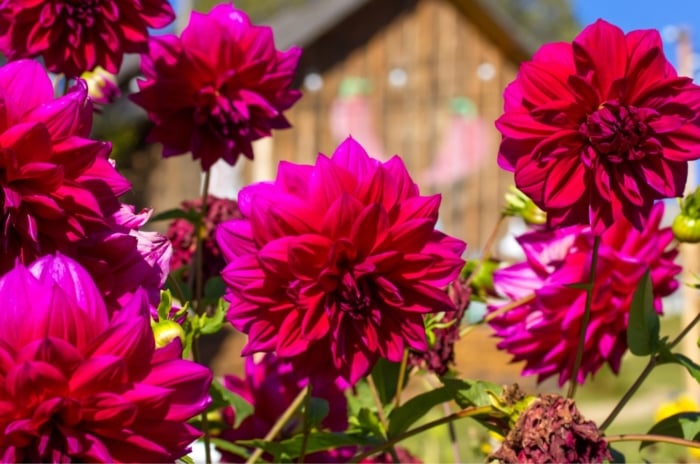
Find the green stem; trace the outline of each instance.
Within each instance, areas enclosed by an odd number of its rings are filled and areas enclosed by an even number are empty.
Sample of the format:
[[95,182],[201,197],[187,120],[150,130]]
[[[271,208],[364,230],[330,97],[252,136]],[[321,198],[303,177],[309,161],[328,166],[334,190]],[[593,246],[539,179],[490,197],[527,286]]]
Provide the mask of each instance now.
[[493,410],[491,406],[483,406],[481,407],[475,407],[467,408],[447,416],[435,420],[398,435],[383,443],[353,458],[350,462],[357,463],[366,458],[374,454],[385,450],[406,439],[438,426],[460,419],[488,413]]
[[[211,451],[210,432],[208,419],[206,411],[201,413],[200,417],[201,419],[204,447],[205,447],[205,460],[206,464],[212,464]],[[198,338],[194,337],[196,338],[192,342],[192,354],[194,362],[199,362],[199,355]]]
[[[205,309],[201,303],[203,295],[203,243],[207,232],[202,230],[204,226],[203,222],[207,212],[207,208],[210,180],[210,170],[205,171],[202,195],[202,203],[200,212],[195,229],[196,239],[196,245],[194,266],[192,271],[195,279],[194,294],[193,292],[195,308],[198,314],[203,314]],[[190,275],[190,280],[193,278]]]
[[173,277],[172,273],[168,273],[167,279],[175,293],[176,298],[183,304],[186,302],[186,297],[185,299],[184,293],[177,279]]
[[620,435],[606,436],[605,439],[607,443],[631,441],[654,442],[662,442],[682,446],[694,448],[700,448],[700,442],[674,437],[662,435],[644,434],[622,434]]
[[481,258],[471,273],[467,278],[465,283],[465,287],[469,287],[471,282],[481,269],[485,263],[491,256],[491,250],[494,244],[497,237],[498,231],[501,225],[504,221],[508,215],[501,214],[497,222],[491,232],[484,247],[483,253]]
[[[651,356],[646,366],[635,381],[625,393],[608,416],[603,422],[599,429],[603,431],[609,426],[640,387],[658,363],[659,358],[656,354]],[[700,320],[700,314],[698,314],[679,334],[675,339],[668,344],[669,351],[681,342],[681,341],[692,329]]]
[[[455,463],[459,463],[462,462],[459,449],[459,445],[455,426],[453,422],[448,422],[449,435],[453,457]],[[444,416],[448,417],[451,413],[450,403],[443,403]]]
[[600,236],[595,235],[594,240],[588,281],[585,286],[586,294],[586,300],[584,313],[582,321],[577,349],[567,395],[568,398],[574,398],[578,384],[578,373],[582,363],[587,330],[590,320],[592,306],[595,274],[597,266],[599,246],[600,246]]
[[308,444],[308,440],[310,431],[309,422],[309,412],[311,403],[312,391],[312,385],[309,383],[307,390],[307,393],[305,397],[303,419],[303,435],[299,459],[299,463],[303,464]]
[[[289,421],[302,404],[309,390],[309,386],[305,386],[299,393],[273,426],[264,438],[264,441],[269,442],[274,440],[282,429]],[[264,452],[262,448],[257,448],[245,463],[248,464],[252,464],[256,462]]]
[[366,377],[373,400],[376,406],[378,415],[381,422],[383,426],[385,431],[388,430],[388,421],[384,412],[382,403],[375,383],[373,379],[373,375],[371,374]]
[[409,354],[409,350],[407,347],[404,351],[400,367],[396,389],[394,407],[397,408],[400,406],[401,397],[404,381],[406,374],[408,360]]

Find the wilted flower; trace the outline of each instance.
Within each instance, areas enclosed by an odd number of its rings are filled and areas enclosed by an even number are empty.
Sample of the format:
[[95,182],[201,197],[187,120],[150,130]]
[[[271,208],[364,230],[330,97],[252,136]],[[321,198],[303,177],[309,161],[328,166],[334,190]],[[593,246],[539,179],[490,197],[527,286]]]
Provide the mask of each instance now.
[[124,53],[142,53],[147,52],[148,28],[163,28],[174,20],[175,15],[167,0],[118,1],[114,0],[89,1],[49,0],[42,1],[26,0],[1,0],[0,5],[0,43],[0,50],[12,59],[41,56],[50,72],[65,73],[69,77],[77,77],[84,72],[93,70],[97,66],[101,66],[111,73],[118,73]]
[[147,80],[139,82],[140,92],[129,97],[147,111],[155,124],[148,140],[163,143],[165,157],[191,152],[194,159],[201,159],[202,169],[207,170],[220,158],[233,166],[240,154],[253,159],[252,141],[271,135],[271,130],[291,127],[282,113],[294,104],[301,96],[300,91],[289,89],[302,50],[294,47],[283,53],[275,49],[271,28],[252,25],[246,14],[229,4],[217,5],[208,15],[193,12],[189,24],[180,38],[169,34],[151,39],[149,54],[142,56],[142,70]]
[[625,34],[617,27],[600,20],[582,31],[572,43],[554,43],[543,46],[534,56],[532,61],[522,65],[518,77],[505,90],[505,112],[496,123],[503,136],[498,159],[500,167],[514,172],[516,185],[546,212],[550,226],[591,225],[598,235],[623,215],[640,230],[656,199],[682,195],[687,176],[687,161],[700,158],[700,100],[697,87],[690,78],[679,77],[663,54],[663,45],[659,34],[652,30],[639,30]]
[[[593,293],[591,315],[586,331],[583,361],[577,375],[572,372],[586,301],[586,291],[571,285],[588,281],[594,237],[590,227],[576,226],[548,231],[539,231],[528,233],[518,238],[527,260],[495,272],[494,281],[497,290],[514,301],[534,295],[533,299],[489,321],[499,338],[504,339],[497,345],[514,356],[513,361],[526,361],[523,375],[537,374],[539,382],[556,374],[560,385],[574,378],[580,383],[607,363],[614,372],[618,373],[622,356],[627,348],[626,332],[633,295],[640,281],[649,269],[653,286],[654,304],[658,313],[662,311],[661,297],[668,295],[678,287],[678,282],[673,279],[682,269],[672,261],[678,253],[676,248],[668,249],[673,237],[670,228],[659,228],[663,212],[663,204],[659,203],[652,210],[645,229],[639,232],[626,219],[619,220],[601,236]],[[498,306],[491,306],[490,311],[498,310]]]
[[410,364],[419,368],[424,368],[441,376],[446,374],[454,363],[454,344],[460,339],[460,323],[469,305],[471,296],[471,290],[464,279],[460,277],[451,283],[448,287],[448,295],[455,305],[456,311],[445,313],[426,328],[428,331],[429,349],[423,352],[415,351],[409,351],[409,360]]
[[[423,351],[428,349],[422,314],[455,311],[454,304],[443,289],[456,278],[464,262],[460,257],[465,248],[465,243],[435,230],[440,200],[439,195],[421,196],[398,155],[384,163],[371,159],[360,145],[348,137],[330,158],[320,154],[314,167],[281,162],[276,181],[248,186],[239,193],[239,207],[245,219],[226,222],[217,230],[217,240],[229,264],[221,274],[228,287],[226,298],[231,302],[227,317],[234,326],[250,336],[242,354],[274,351],[281,357],[294,359],[300,368],[317,369],[327,376],[337,374],[352,384],[371,370],[378,357],[400,362],[405,348]],[[329,357],[330,366],[322,361]]]
[[83,80],[63,97],[54,100],[52,84],[42,66],[33,61],[21,60],[0,67],[0,96],[4,104],[0,112],[0,204],[2,211],[0,222],[3,232],[0,242],[0,275],[13,267],[17,259],[26,264],[41,256],[58,251],[75,259],[90,271],[108,301],[109,305],[140,287],[148,288],[155,302],[168,269],[169,245],[161,235],[138,231],[148,214],[134,215],[133,208],[120,204],[119,197],[130,189],[130,183],[118,173],[109,159],[110,144],[88,139],[93,115]]
[[[220,223],[232,219],[241,219],[241,215],[236,201],[208,195],[206,213],[202,223],[203,249],[203,271],[205,283],[211,277],[218,276],[225,266],[225,262],[220,250],[214,238],[215,229]],[[189,267],[193,261],[197,243],[197,238],[194,232],[194,224],[187,219],[177,218],[169,225],[166,235],[173,245],[173,252],[170,264],[171,270],[176,270],[184,266]],[[201,212],[202,200],[199,198],[194,200],[184,201],[180,207],[185,211],[191,211]]]
[[187,420],[206,409],[211,372],[203,366],[181,359],[181,346],[177,341],[157,350],[149,322],[148,303],[140,291],[111,318],[100,293],[87,273],[75,262],[61,255],[50,255],[39,259],[27,268],[20,264],[0,278],[0,299],[3,303],[0,320],[0,459],[4,462],[56,462],[79,461],[110,462],[161,462],[178,458],[187,453],[189,444],[200,434]]
[[[263,439],[302,390],[309,383],[308,379],[295,370],[290,363],[280,359],[271,354],[266,354],[256,362],[253,356],[246,358],[244,378],[229,375],[224,378],[224,385],[254,406],[254,413],[243,420],[237,428],[233,428],[235,421],[235,413],[231,407],[223,410],[223,420],[229,427],[220,432],[220,438],[232,442],[239,440]],[[342,390],[332,382],[313,383],[311,396],[328,401],[328,414],[320,425],[333,431],[344,431],[347,427],[347,400]],[[300,412],[289,421],[278,437],[282,440],[302,432],[303,418]],[[339,450],[312,454],[306,458],[310,462],[334,462],[333,456],[338,456]],[[223,462],[244,462],[241,457],[221,449]]]
[[520,416],[514,428],[510,431],[502,445],[489,459],[495,459],[504,463],[533,463],[558,462],[601,463],[611,458],[606,441],[594,422],[585,420],[579,412],[573,400],[556,395],[552,394],[539,397]]

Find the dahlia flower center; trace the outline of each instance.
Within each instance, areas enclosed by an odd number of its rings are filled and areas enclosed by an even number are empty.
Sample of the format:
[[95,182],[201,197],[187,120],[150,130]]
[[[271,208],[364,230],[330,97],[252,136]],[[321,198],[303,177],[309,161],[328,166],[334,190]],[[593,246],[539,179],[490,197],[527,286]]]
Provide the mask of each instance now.
[[336,301],[340,310],[347,313],[352,316],[358,318],[364,317],[369,314],[372,306],[371,290],[368,279],[362,278],[356,280],[352,272],[346,272],[343,276],[339,285],[336,291]]
[[196,98],[196,108],[194,116],[195,123],[201,126],[208,126],[224,139],[230,139],[240,136],[247,137],[248,133],[248,108],[244,103],[230,98],[212,86],[207,86],[199,91]]
[[59,14],[62,9],[66,18],[67,26],[74,27],[80,25],[91,28],[95,25],[96,10],[100,8],[102,0],[71,0],[63,2],[58,2],[57,7]]
[[632,106],[623,105],[618,102],[605,102],[596,111],[589,115],[586,121],[580,126],[580,131],[594,149],[600,159],[613,163],[619,163],[641,159],[646,156],[661,153],[661,146],[653,137],[653,132],[649,125],[649,113]]

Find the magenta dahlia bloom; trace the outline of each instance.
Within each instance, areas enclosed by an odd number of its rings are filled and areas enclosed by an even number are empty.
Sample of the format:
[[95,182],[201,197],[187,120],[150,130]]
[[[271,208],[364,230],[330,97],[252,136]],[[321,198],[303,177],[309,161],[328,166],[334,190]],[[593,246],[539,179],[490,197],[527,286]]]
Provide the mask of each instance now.
[[245,13],[228,4],[217,5],[208,15],[193,12],[188,25],[180,38],[172,35],[159,36],[151,39],[149,54],[142,56],[142,70],[147,80],[139,82],[140,92],[129,97],[147,111],[155,126],[149,136],[149,141],[162,143],[164,147],[163,155],[167,157],[191,151],[194,159],[201,159],[202,169],[207,170],[220,158],[233,166],[240,154],[253,159],[252,141],[271,135],[271,130],[291,127],[282,113],[293,105],[301,96],[300,92],[290,88],[302,49],[294,47],[285,52],[276,51],[271,28],[252,25]]
[[111,317],[90,275],[75,262],[61,255],[50,255],[39,259],[27,268],[20,264],[0,278],[0,301],[4,302],[0,316],[0,457],[3,462],[57,462],[80,461],[107,462],[162,462],[179,458],[188,452],[188,445],[200,435],[187,421],[205,409],[209,402],[208,390],[212,373],[203,366],[181,359],[181,346],[175,342],[157,350],[150,326],[147,300],[141,292]]
[[357,142],[349,138],[336,149],[331,159],[321,154],[313,167],[281,162],[276,181],[248,186],[239,193],[238,204],[245,219],[226,222],[218,227],[217,240],[228,264],[221,275],[228,286],[226,298],[231,302],[227,317],[234,327],[250,335],[243,354],[275,351],[280,357],[293,359],[301,369],[315,368],[327,376],[335,374],[352,384],[369,372],[379,357],[400,362],[405,347],[424,352],[428,348],[423,321],[424,313],[456,310],[444,288],[457,277],[464,262],[460,257],[466,246],[463,242],[435,230],[441,196],[421,196],[398,155],[384,163],[371,158]]
[[[535,294],[533,300],[497,317],[490,322],[498,337],[503,339],[497,346],[513,354],[513,362],[526,361],[522,375],[536,374],[539,382],[556,374],[560,385],[574,378],[573,363],[577,349],[587,293],[570,285],[588,281],[594,237],[590,227],[573,226],[554,230],[529,232],[518,239],[526,255],[526,261],[494,272],[494,285],[499,292],[514,301]],[[607,363],[616,374],[619,370],[621,359],[627,348],[626,335],[630,307],[635,289],[647,270],[651,271],[655,309],[662,313],[661,297],[668,295],[678,287],[675,277],[682,269],[673,261],[679,251],[674,247],[668,248],[674,238],[670,228],[659,228],[663,212],[663,203],[653,206],[646,228],[640,232],[624,219],[618,221],[602,235],[595,277],[591,317],[586,332],[583,362],[575,379],[580,383]],[[499,308],[492,305],[491,312]]]
[[[233,442],[238,440],[261,439],[265,436],[305,386],[309,383],[308,379],[293,368],[292,364],[270,354],[266,354],[256,362],[253,356],[246,358],[244,378],[229,375],[224,377],[224,383],[227,388],[240,396],[254,406],[254,413],[242,421],[238,428],[232,428],[235,421],[235,413],[231,407],[223,410],[223,420],[230,428],[220,431],[220,438]],[[312,396],[328,401],[329,411],[321,426],[337,432],[347,429],[347,400],[342,389],[332,382],[314,382],[312,389]],[[302,432],[303,418],[301,411],[289,421],[278,437],[284,440]],[[338,453],[332,452],[325,452],[308,455],[307,462],[327,462]],[[243,462],[244,460],[239,456],[221,450],[224,462]],[[349,452],[348,459],[353,454]]]
[[505,90],[505,112],[496,123],[503,136],[498,161],[502,168],[514,172],[516,185],[546,212],[550,226],[591,225],[598,236],[622,215],[641,230],[655,199],[682,196],[687,174],[687,162],[700,157],[700,91],[690,78],[679,77],[663,54],[660,35],[654,30],[638,30],[625,34],[618,28],[601,19],[578,34],[572,43],[554,43],[543,46],[530,61],[522,65],[517,77]]
[[130,183],[117,172],[109,158],[111,144],[87,138],[91,129],[92,113],[85,84],[81,81],[63,97],[55,99],[52,85],[45,71],[37,62],[20,60],[0,67],[0,98],[4,104],[0,107],[0,225],[3,232],[0,238],[0,275],[12,268],[17,260],[27,264],[44,255],[58,251],[77,260],[90,271],[106,298],[109,306],[140,287],[146,288],[157,304],[158,292],[168,272],[169,244],[162,236],[137,230],[145,221],[143,213],[140,219],[132,213],[134,209],[120,203],[119,197],[130,189]]
[[66,74],[70,79],[100,66],[115,75],[119,70],[124,53],[145,53],[148,48],[148,28],[163,28],[174,20],[175,15],[167,0],[102,0],[98,1],[78,0],[0,0],[0,50],[12,60],[22,58],[41,56],[50,71]]

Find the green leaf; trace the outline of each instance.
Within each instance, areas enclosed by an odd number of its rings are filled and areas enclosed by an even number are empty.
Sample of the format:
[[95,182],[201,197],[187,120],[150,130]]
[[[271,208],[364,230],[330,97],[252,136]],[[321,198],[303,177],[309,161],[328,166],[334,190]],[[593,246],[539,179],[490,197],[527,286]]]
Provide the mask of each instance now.
[[[700,412],[686,412],[679,413],[662,420],[653,426],[648,432],[648,434],[659,435],[680,438],[688,440],[696,441],[700,440]],[[642,442],[639,448],[640,450],[654,443],[655,442]]]
[[205,285],[204,290],[204,296],[206,300],[211,301],[216,301],[223,297],[226,289],[226,284],[220,276],[215,276],[208,279]]
[[198,219],[198,212],[193,209],[186,211],[182,209],[178,208],[167,210],[153,216],[152,216],[148,222],[156,222],[165,220],[182,219],[186,219],[189,223],[195,224]]
[[629,322],[627,330],[627,340],[630,350],[634,355],[641,356],[646,356],[656,352],[659,348],[659,335],[660,327],[659,318],[654,307],[652,284],[649,270],[647,270],[644,276],[638,285],[633,296],[632,304],[630,309]]
[[224,301],[223,299],[219,299],[216,306],[214,314],[210,316],[206,314],[201,315],[199,321],[201,333],[206,335],[218,333],[223,326],[225,317],[230,303]]
[[377,413],[367,408],[362,408],[355,418],[350,418],[356,421],[355,425],[360,428],[360,430],[364,431],[382,440],[386,439],[386,432],[378,417]]
[[320,398],[314,397],[312,396],[310,400],[308,417],[309,423],[309,427],[312,428],[319,426],[329,413],[329,404],[327,400]]
[[218,438],[210,437],[210,443],[220,449],[227,452],[234,454],[243,458],[243,459],[247,459],[251,454],[249,450],[241,446],[239,446],[231,442]]
[[195,463],[194,459],[190,456],[188,454],[177,459],[176,462],[180,462],[184,464],[195,464]]
[[489,392],[499,397],[502,392],[502,387],[492,383],[479,380],[475,381],[451,378],[441,378],[445,387],[450,393],[452,399],[462,408],[488,406],[492,404]]
[[235,413],[235,421],[233,427],[237,428],[244,419],[253,413],[254,409],[252,405],[240,396],[224,387],[219,381],[213,379],[209,392],[212,399],[212,403],[207,409],[207,411],[213,411],[227,406],[231,406]]
[[385,405],[391,403],[395,395],[397,387],[400,368],[400,363],[391,362],[380,358],[371,373],[373,379],[382,404]]
[[453,400],[453,390],[446,387],[441,387],[434,390],[423,393],[412,398],[399,407],[391,411],[389,418],[389,438],[404,432],[414,423],[426,414],[437,405]]
[[624,464],[626,463],[626,459],[623,453],[609,446],[608,450],[610,452],[612,459],[608,462],[612,463],[617,464]]
[[[321,432],[314,432],[308,435],[306,450],[306,454],[309,454],[335,448],[349,446],[373,446],[382,442],[360,433],[343,433]],[[276,456],[284,456],[290,459],[294,459],[298,457],[300,453],[303,440],[303,435],[299,434],[291,438],[277,442],[268,442],[258,439],[237,441],[238,444],[262,449]]]
[[679,364],[684,367],[685,367],[688,372],[696,381],[700,383],[700,366],[686,356],[680,353],[672,353],[663,347],[660,353],[660,358],[661,364],[670,363]]

